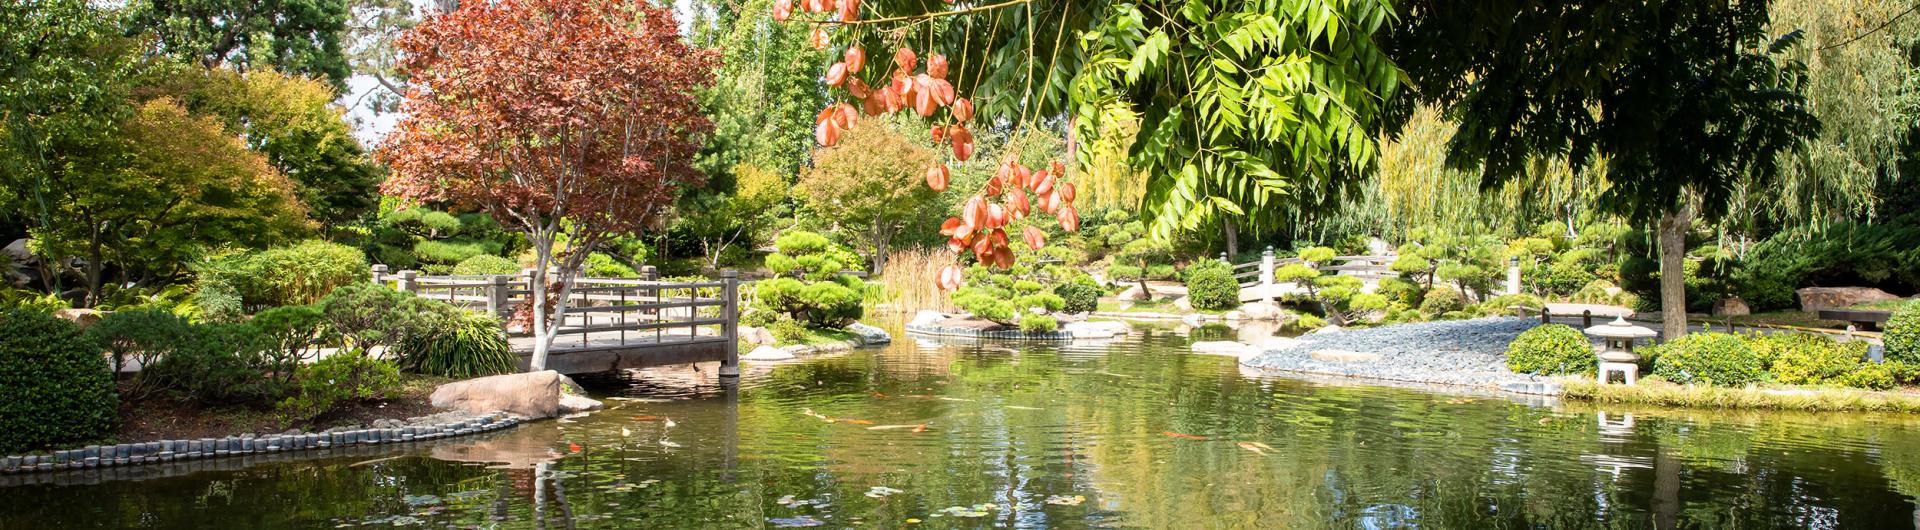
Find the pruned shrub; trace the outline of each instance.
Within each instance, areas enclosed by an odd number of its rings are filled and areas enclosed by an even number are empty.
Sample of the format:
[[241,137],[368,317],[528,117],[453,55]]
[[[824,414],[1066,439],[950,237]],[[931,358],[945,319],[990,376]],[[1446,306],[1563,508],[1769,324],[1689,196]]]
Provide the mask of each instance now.
[[776,277],[758,283],[755,288],[755,296],[761,309],[784,313],[792,320],[817,328],[842,328],[863,315],[862,300],[866,285],[857,278],[841,272],[849,265],[836,257],[835,246],[823,236],[805,231],[789,231],[778,238],[774,244],[779,251],[767,257],[766,264]]
[[1758,355],[1739,337],[1727,333],[1690,333],[1681,338],[1655,347],[1654,374],[1676,383],[1689,384],[1697,383],[1724,386],[1740,386],[1758,381],[1763,373]]
[[741,316],[740,323],[742,325],[760,328],[765,328],[779,321],[780,314],[771,310],[759,309],[751,309]]
[[1506,365],[1512,372],[1545,375],[1592,374],[1596,372],[1598,360],[1591,343],[1581,331],[1569,326],[1558,324],[1546,324],[1524,331],[1510,343],[1506,356]]
[[1887,323],[1882,339],[1885,349],[1885,357],[1889,360],[1912,364],[1920,364],[1920,301],[1911,301],[1896,310]]
[[348,349],[364,353],[378,346],[390,346],[405,340],[409,334],[431,332],[433,323],[447,318],[459,310],[445,303],[424,299],[380,285],[360,283],[342,286],[316,304],[326,319],[327,325]]
[[487,254],[473,256],[461,261],[453,267],[451,274],[458,276],[476,276],[509,275],[519,274],[520,270],[519,264],[508,258]]
[[186,346],[168,354],[142,370],[142,376],[177,399],[201,405],[254,404],[267,404],[285,394],[287,389],[280,380],[270,377],[269,357],[265,354],[271,347],[257,328],[243,324],[216,323],[196,325],[191,329],[192,339]]
[[222,285],[232,288],[241,298],[247,309],[311,304],[338,287],[354,283],[367,283],[370,272],[364,254],[354,247],[318,240],[309,240],[290,246],[225,257],[198,267],[199,281],[202,290]]
[[310,420],[332,411],[339,405],[359,400],[384,399],[393,393],[400,385],[399,370],[394,363],[354,353],[342,352],[301,367],[296,376],[299,386],[298,393],[280,402],[278,406],[281,413],[296,421]]
[[1023,332],[1032,333],[1048,333],[1058,330],[1058,323],[1057,319],[1049,315],[1033,314],[1024,315],[1020,320],[1020,328]]
[[801,323],[790,320],[782,320],[769,325],[769,331],[780,344],[798,344],[804,342],[808,333],[806,327]]
[[0,310],[0,453],[9,454],[77,445],[110,437],[118,424],[118,398],[107,362],[93,342],[86,339],[75,324],[40,311]]
[[396,363],[399,368],[408,372],[464,379],[512,372],[517,369],[518,359],[504,335],[499,320],[490,315],[461,312],[454,312],[432,322],[425,331],[408,334],[395,345]]
[[1112,282],[1131,281],[1140,280],[1143,273],[1142,267],[1117,263],[1112,263],[1105,270],[1108,281]]
[[1195,309],[1211,310],[1224,310],[1239,306],[1239,284],[1234,278],[1232,266],[1214,259],[1203,259],[1189,265],[1186,271],[1186,283],[1189,301]]
[[1424,293],[1419,310],[1423,313],[1430,315],[1444,315],[1448,313],[1460,311],[1465,308],[1465,298],[1457,289],[1450,287],[1436,287]]
[[265,343],[263,364],[268,368],[269,372],[285,383],[291,383],[297,367],[304,362],[314,358],[325,344],[323,334],[326,329],[326,317],[319,308],[311,305],[286,306],[263,311],[248,321],[248,325],[254,327],[260,334]]
[[109,313],[84,332],[86,338],[100,350],[107,353],[113,372],[123,371],[129,366],[150,366],[163,357],[186,346],[191,339],[191,324],[185,319],[165,311],[154,309],[136,309]]
[[1054,293],[1062,298],[1064,302],[1062,310],[1069,313],[1086,313],[1096,310],[1101,290],[1091,279],[1083,276],[1072,281],[1058,285],[1054,289]]
[[1862,366],[1867,347],[1865,342],[1842,343],[1821,335],[1798,333],[1778,333],[1749,339],[1749,345],[1778,382],[1786,384],[1818,384],[1841,383],[1845,376]]

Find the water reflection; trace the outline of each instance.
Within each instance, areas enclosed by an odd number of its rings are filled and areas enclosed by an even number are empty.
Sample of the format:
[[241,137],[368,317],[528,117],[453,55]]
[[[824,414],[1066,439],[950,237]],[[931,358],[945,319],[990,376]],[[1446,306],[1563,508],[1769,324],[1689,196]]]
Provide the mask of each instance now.
[[148,479],[30,485],[0,489],[0,528],[408,527],[475,528],[754,528],[817,525],[824,527],[1431,528],[1914,528],[1914,495],[1920,492],[1920,424],[1904,416],[1714,413],[1611,407],[1277,378],[1241,372],[1230,358],[1186,354],[1189,337],[1172,328],[1149,328],[1144,334],[1109,344],[1027,344],[915,341],[778,365],[750,365],[740,387],[721,385],[700,368],[650,372],[643,381],[589,381],[589,388],[611,398],[609,409],[584,417],[532,424],[487,438],[372,455],[276,462]]

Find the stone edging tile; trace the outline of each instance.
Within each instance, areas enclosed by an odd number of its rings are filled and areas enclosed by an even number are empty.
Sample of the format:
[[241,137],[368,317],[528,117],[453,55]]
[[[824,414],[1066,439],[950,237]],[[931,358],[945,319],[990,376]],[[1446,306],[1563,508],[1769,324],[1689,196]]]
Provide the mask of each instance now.
[[91,445],[76,449],[58,450],[47,454],[8,456],[0,458],[0,474],[34,473],[181,461],[265,453],[274,453],[382,444],[407,443],[493,431],[517,425],[527,419],[507,412],[495,412],[452,422],[293,435],[241,436],[129,443],[105,446]]

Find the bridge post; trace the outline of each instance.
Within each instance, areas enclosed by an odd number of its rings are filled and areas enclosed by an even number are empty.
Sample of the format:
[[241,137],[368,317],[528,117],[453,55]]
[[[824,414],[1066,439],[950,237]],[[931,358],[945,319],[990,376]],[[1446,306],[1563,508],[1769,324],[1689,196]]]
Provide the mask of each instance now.
[[1274,290],[1276,263],[1272,246],[1267,246],[1263,253],[1259,270],[1261,287],[1263,291],[1265,301],[1271,303],[1275,301]]
[[718,374],[723,378],[736,378],[740,375],[739,368],[738,333],[739,302],[738,283],[738,272],[731,269],[721,271],[723,287],[721,295],[724,299],[723,328],[726,355]]
[[487,309],[489,313],[503,319],[510,318],[512,310],[509,294],[513,277],[509,275],[491,275],[488,280]]
[[399,278],[397,284],[397,290],[410,293],[414,292],[417,280],[418,272],[411,270],[405,270],[398,273]]
[[371,266],[371,282],[377,285],[384,284],[388,270],[388,266],[383,264],[375,264]]

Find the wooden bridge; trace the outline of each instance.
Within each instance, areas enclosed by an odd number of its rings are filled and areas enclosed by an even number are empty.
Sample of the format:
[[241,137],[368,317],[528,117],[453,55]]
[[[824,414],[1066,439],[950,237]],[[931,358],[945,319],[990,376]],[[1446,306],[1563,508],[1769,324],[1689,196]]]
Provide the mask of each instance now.
[[[1267,247],[1260,260],[1233,265],[1236,280],[1240,282],[1240,298],[1242,302],[1271,301],[1293,294],[1305,294],[1307,289],[1295,282],[1276,282],[1275,271],[1282,266],[1305,262],[1297,257],[1276,259],[1272,247]],[[1386,255],[1356,255],[1352,256],[1336,256],[1325,263],[1317,264],[1316,269],[1324,273],[1353,276],[1370,283],[1376,283],[1381,279],[1399,276],[1389,267],[1398,256]],[[1223,252],[1220,258],[1223,262],[1231,263]]]
[[[719,362],[721,377],[738,376],[737,327],[740,295],[737,271],[723,271],[719,280],[661,281],[653,267],[645,267],[638,278],[575,278],[562,325],[550,349],[546,368],[566,374],[593,373],[704,362]],[[530,274],[479,276],[424,276],[415,271],[388,272],[385,266],[375,265],[371,281],[425,298],[443,301],[471,311],[495,315],[505,322],[531,297]],[[529,366],[535,339],[526,331],[508,328],[508,336],[524,370]]]

